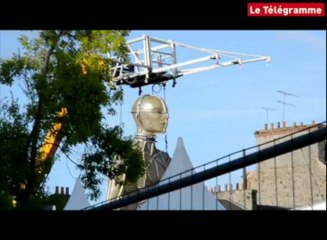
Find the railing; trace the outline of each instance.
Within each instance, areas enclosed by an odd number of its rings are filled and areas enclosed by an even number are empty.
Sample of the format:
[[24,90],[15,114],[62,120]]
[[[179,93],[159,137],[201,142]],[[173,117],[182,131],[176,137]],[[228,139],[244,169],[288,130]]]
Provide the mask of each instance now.
[[[317,203],[326,201],[326,166],[319,160],[318,151],[322,141],[326,140],[326,121],[268,142],[235,152],[205,164],[165,179],[156,184],[128,194],[118,199],[102,202],[85,209],[97,210],[104,209],[108,210],[117,209],[136,202],[143,203],[140,209],[163,210],[221,210],[225,209],[229,210],[292,209],[296,209],[302,206],[313,206]],[[205,203],[213,196],[219,199],[215,202],[215,207],[207,208]],[[215,185],[211,190],[211,196],[207,196],[204,182]],[[225,185],[225,191],[221,191],[220,185]],[[176,209],[176,198],[180,202]],[[240,176],[243,180],[238,184]],[[200,207],[195,202],[201,202]],[[246,170],[251,170],[250,175]]]

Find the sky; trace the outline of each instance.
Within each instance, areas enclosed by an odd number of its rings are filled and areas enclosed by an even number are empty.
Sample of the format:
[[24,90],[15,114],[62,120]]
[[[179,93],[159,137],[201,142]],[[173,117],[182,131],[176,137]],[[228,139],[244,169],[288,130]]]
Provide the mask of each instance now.
[[[169,122],[167,130],[168,152],[172,157],[178,137],[183,137],[184,143],[189,156],[194,166],[200,165],[236,151],[256,145],[254,132],[263,129],[266,121],[266,111],[259,107],[266,107],[278,109],[269,113],[269,124],[281,122],[283,117],[283,105],[276,101],[284,101],[284,97],[278,90],[294,94],[299,97],[286,96],[285,101],[296,106],[286,106],[284,116],[287,126],[293,125],[294,122],[299,123],[310,124],[313,120],[320,122],[326,120],[326,31],[263,31],[237,30],[223,31],[219,30],[205,31],[143,31],[132,31],[128,39],[132,39],[145,35],[180,42],[197,47],[266,56],[270,56],[272,60],[270,64],[260,62],[245,64],[241,67],[237,65],[186,76],[177,79],[177,85],[173,89],[171,81],[166,86],[166,102],[169,113]],[[68,186],[72,192],[78,172],[73,164],[62,155],[59,161],[54,165],[47,184],[49,192],[54,192],[55,186]],[[121,114],[125,136],[135,135],[136,128],[130,112],[132,104],[138,98],[138,90],[124,85],[125,94]],[[25,32],[17,31],[0,31],[1,36],[0,57],[5,58],[18,51],[19,46],[17,37]],[[177,53],[178,62],[188,61],[197,57],[190,52]],[[165,150],[164,135],[157,135],[157,148]],[[115,125],[120,123],[120,109],[118,106],[118,116],[108,119],[109,125]],[[8,89],[1,85],[0,99],[9,95]],[[80,158],[81,150],[77,148],[72,155],[74,160]],[[148,86],[143,88],[142,94],[152,94],[152,88]],[[105,199],[106,189],[106,183],[102,187],[103,192],[100,201]],[[163,98],[163,91],[153,94]],[[27,35],[33,36],[34,33],[28,32]]]

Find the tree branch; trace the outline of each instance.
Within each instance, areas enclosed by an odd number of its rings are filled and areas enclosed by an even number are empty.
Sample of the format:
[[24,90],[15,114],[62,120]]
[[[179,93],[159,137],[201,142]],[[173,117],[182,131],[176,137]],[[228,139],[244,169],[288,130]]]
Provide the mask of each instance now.
[[[42,117],[43,99],[43,95],[42,91],[38,91],[39,99],[36,113],[35,114],[35,120],[32,129],[31,134],[30,134],[25,146],[25,158],[27,163],[28,161],[30,168],[30,172],[29,176],[27,180],[27,184],[23,198],[28,198],[28,196],[34,192],[34,186],[40,183],[39,182],[35,183],[36,177],[35,172],[37,153],[38,148],[37,144],[40,132],[41,123]],[[57,37],[47,52],[44,68],[40,77],[40,81],[45,83],[47,74],[49,67],[51,57],[58,43],[64,32],[65,31],[60,31]],[[40,85],[45,87],[45,84]]]

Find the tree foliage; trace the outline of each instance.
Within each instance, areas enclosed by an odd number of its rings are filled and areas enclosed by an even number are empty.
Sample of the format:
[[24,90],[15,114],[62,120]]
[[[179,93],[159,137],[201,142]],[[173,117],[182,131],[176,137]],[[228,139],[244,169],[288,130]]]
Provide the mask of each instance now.
[[[24,36],[20,38],[22,52],[0,62],[0,84],[11,86],[21,86],[27,100],[22,103],[13,98],[9,101],[3,102],[0,111],[0,169],[1,173],[0,184],[1,201],[14,197],[20,207],[28,206],[28,202],[35,198],[42,199],[45,195],[42,187],[55,160],[54,156],[50,154],[45,161],[40,161],[41,149],[47,134],[53,127],[54,123],[61,123],[61,128],[56,133],[59,147],[62,152],[69,154],[72,147],[78,144],[91,144],[95,150],[91,153],[86,153],[81,161],[80,168],[85,170],[83,181],[87,187],[93,191],[92,196],[96,198],[99,194],[98,184],[100,180],[97,176],[101,173],[113,178],[118,174],[129,171],[129,180],[133,181],[143,174],[143,164],[140,153],[134,149],[130,138],[123,137],[120,129],[116,127],[110,128],[103,124],[104,114],[103,108],[108,110],[104,113],[115,114],[114,106],[124,99],[122,90],[114,90],[110,88],[111,77],[110,72],[111,61],[105,57],[108,51],[114,52],[127,60],[125,38],[129,33],[125,31],[96,31],[86,30],[74,31],[53,30],[39,32],[39,36],[31,40]],[[117,164],[114,156],[121,155],[126,160]],[[67,110],[67,114],[59,115],[63,108]]]
[[145,173],[144,167],[142,159],[142,153],[133,148],[133,140],[129,137],[121,138],[122,131],[119,127],[109,128],[103,127],[100,131],[100,133],[91,138],[91,145],[93,146],[92,151],[83,155],[81,163],[79,166],[83,171],[82,180],[88,188],[93,191],[90,195],[92,199],[96,199],[100,194],[98,186],[102,182],[102,178],[97,174],[100,172],[112,179],[115,179],[117,184],[124,184],[120,180],[120,176],[126,173],[126,182],[136,182],[138,178]]

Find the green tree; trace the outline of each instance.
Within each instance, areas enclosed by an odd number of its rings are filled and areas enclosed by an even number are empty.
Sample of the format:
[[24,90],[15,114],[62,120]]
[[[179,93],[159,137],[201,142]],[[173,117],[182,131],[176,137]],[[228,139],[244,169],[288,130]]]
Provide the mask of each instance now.
[[[72,147],[78,144],[86,144],[93,147],[93,152],[85,153],[78,163],[80,168],[85,170],[82,178],[86,187],[92,190],[91,198],[99,198],[99,184],[101,180],[98,173],[104,174],[112,178],[127,172],[128,181],[136,181],[144,172],[143,162],[140,152],[134,149],[131,138],[122,136],[122,130],[118,127],[110,128],[103,123],[105,108],[108,115],[115,115],[114,106],[123,100],[123,94],[122,90],[111,89],[110,61],[106,56],[108,51],[114,52],[127,61],[125,38],[129,31],[95,31],[87,30],[75,31],[53,30],[51,31],[40,31],[38,37],[29,40],[25,35],[21,37],[22,52],[0,62],[0,84],[21,86],[26,99],[23,106],[13,95],[10,101],[3,102],[0,111],[0,202],[7,202],[15,199],[19,207],[28,208],[40,202],[46,195],[43,189],[48,174],[55,161],[55,151],[58,146],[63,153],[69,155]],[[55,139],[51,150],[44,150],[49,132]],[[121,161],[116,160],[117,155],[123,156]]]

